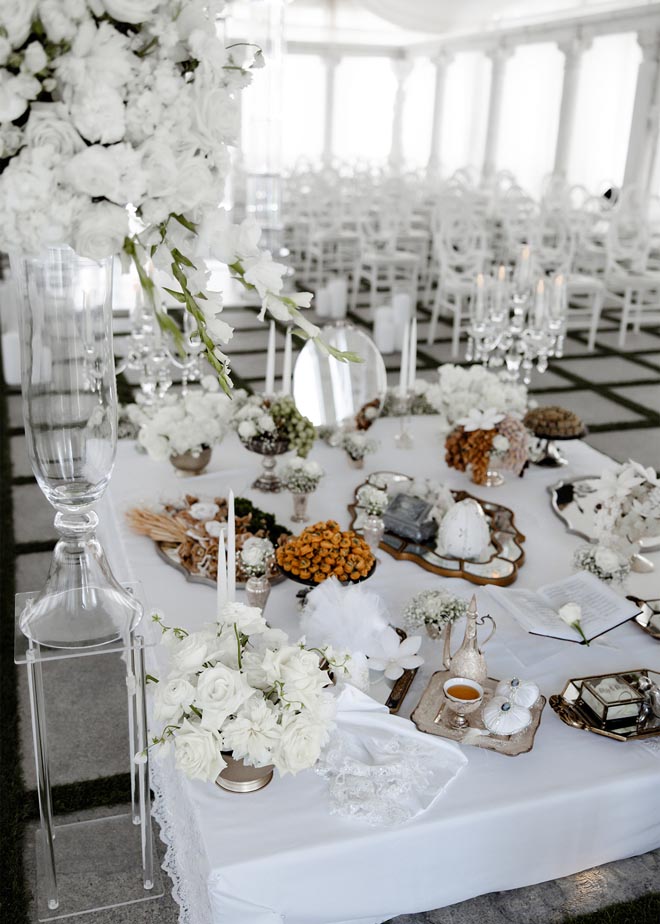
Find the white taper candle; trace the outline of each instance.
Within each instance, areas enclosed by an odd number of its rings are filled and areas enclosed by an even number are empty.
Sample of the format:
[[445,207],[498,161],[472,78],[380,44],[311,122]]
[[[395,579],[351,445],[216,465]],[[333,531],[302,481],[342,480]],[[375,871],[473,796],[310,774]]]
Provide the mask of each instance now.
[[271,320],[270,324],[267,355],[266,371],[265,394],[270,395],[274,395],[275,363],[275,353],[276,333],[275,322]]
[[404,398],[407,392],[408,382],[409,352],[410,346],[410,326],[407,322],[404,329],[401,357],[401,364],[399,390],[399,397]]
[[288,326],[286,333],[283,371],[282,382],[282,395],[291,395],[292,357],[292,330]]
[[235,602],[236,582],[236,554],[235,531],[235,504],[233,491],[229,491],[228,516],[227,564],[227,596],[229,602]]
[[416,378],[416,371],[417,367],[416,363],[417,357],[417,318],[414,316],[411,324],[411,330],[409,352],[408,381],[408,389],[413,392]]
[[218,556],[217,579],[217,619],[220,620],[223,608],[227,600],[227,572],[225,550],[225,532],[223,528],[220,533],[218,541]]

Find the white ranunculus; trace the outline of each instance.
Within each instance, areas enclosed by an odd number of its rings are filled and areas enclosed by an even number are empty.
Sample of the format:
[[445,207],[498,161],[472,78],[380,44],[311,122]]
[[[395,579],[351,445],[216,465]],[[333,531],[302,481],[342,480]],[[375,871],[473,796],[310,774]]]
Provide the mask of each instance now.
[[48,61],[48,57],[41,43],[37,41],[33,41],[25,48],[23,65],[29,74],[37,74],[45,68]]
[[235,718],[226,723],[222,733],[223,748],[231,750],[235,759],[243,759],[251,766],[264,766],[271,763],[273,750],[278,742],[280,735],[277,712],[271,704],[263,700],[255,698],[246,703]]
[[157,722],[166,724],[177,723],[183,715],[184,708],[190,706],[195,696],[195,688],[186,678],[173,678],[168,680],[162,680],[155,685],[154,696],[154,717]]
[[32,147],[49,147],[66,162],[84,147],[84,142],[69,119],[66,107],[60,103],[42,103],[36,102],[31,105],[29,118],[25,128],[25,143]]
[[151,15],[163,0],[98,0],[102,8],[114,19],[120,22],[135,24],[143,23],[150,19]]
[[94,143],[111,144],[119,142],[123,139],[125,131],[125,119],[124,104],[120,93],[111,87],[101,83],[90,86],[75,94],[71,107],[71,118],[79,133],[88,141]]
[[257,607],[252,607],[239,602],[226,602],[221,612],[219,620],[220,624],[229,625],[235,625],[240,633],[247,636],[264,632],[268,627],[262,615],[262,611]]
[[327,725],[320,723],[313,715],[303,712],[299,714],[285,714],[281,729],[280,737],[273,754],[273,762],[282,776],[288,773],[295,774],[300,771],[312,767],[317,761],[327,737]]
[[213,667],[205,669],[199,677],[195,702],[196,707],[202,711],[202,723],[203,727],[220,731],[227,718],[238,711],[238,709],[254,695],[256,691],[252,688],[244,674],[221,663]]
[[186,719],[175,736],[175,767],[190,778],[213,782],[227,765],[221,754],[219,738],[211,731],[191,722]]
[[595,551],[594,556],[594,561],[597,567],[606,574],[610,574],[620,568],[621,564],[620,558],[614,550],[605,546],[598,546]]
[[28,107],[28,101],[36,98],[42,88],[39,81],[27,75],[20,75],[14,76],[5,70],[0,70],[0,122],[13,122],[24,114]]
[[208,642],[202,633],[192,633],[177,641],[179,642],[172,649],[170,662],[171,666],[171,673],[178,676],[193,674],[201,670],[208,654]]
[[265,297],[267,292],[280,292],[282,285],[282,280],[287,268],[284,264],[273,261],[270,252],[264,251],[257,256],[246,258],[243,262],[245,280],[256,288],[261,298]]
[[81,213],[75,235],[74,248],[78,254],[96,260],[118,253],[128,232],[128,216],[126,210],[117,205],[107,202],[89,203]]
[[13,48],[19,48],[29,36],[33,19],[35,15],[38,0],[2,0],[0,7],[0,24],[5,30],[7,37]]

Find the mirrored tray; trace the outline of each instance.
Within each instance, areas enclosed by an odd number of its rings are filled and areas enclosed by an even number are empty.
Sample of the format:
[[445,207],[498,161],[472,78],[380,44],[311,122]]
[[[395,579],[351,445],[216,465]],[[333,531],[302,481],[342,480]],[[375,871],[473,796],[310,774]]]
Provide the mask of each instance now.
[[[594,541],[593,531],[593,520],[595,504],[593,496],[595,490],[594,485],[599,476],[583,476],[577,478],[561,480],[548,488],[551,496],[551,505],[553,510],[566,525],[569,533],[579,536],[589,541]],[[642,554],[660,550],[660,536],[643,538],[639,543]]]
[[[464,729],[453,729],[445,720],[443,684],[451,677],[450,671],[441,671],[433,674],[418,704],[411,715],[411,719],[420,731],[450,739],[461,743],[495,751],[506,756],[515,756],[528,752],[532,749],[546,699],[541,695],[531,708],[532,722],[527,728],[515,734],[507,736],[494,735],[485,729],[480,710],[468,716],[469,727]],[[493,697],[499,681],[488,677],[483,684],[484,690],[483,706]]]
[[627,595],[627,599],[632,601],[641,607],[641,612],[632,620],[636,623],[653,638],[660,640],[660,599],[656,599],[644,600],[633,595]]
[[[491,542],[487,551],[480,561],[469,561],[436,554],[434,539],[419,543],[386,531],[379,547],[398,560],[411,560],[426,570],[447,577],[457,577],[479,585],[493,584],[499,586],[507,586],[514,582],[525,559],[522,544],[526,537],[515,527],[513,511],[499,504],[477,498],[463,490],[452,490],[455,501],[473,497],[481,505],[488,520],[491,534]],[[372,474],[386,481],[389,493],[394,493],[397,487],[415,480],[401,473],[380,471]],[[352,516],[350,528],[361,531],[354,525],[360,511],[355,501],[348,508]],[[364,485],[360,484],[356,489],[356,502],[358,489]]]
[[[586,710],[582,704],[580,698],[583,681],[588,679],[593,680],[593,676],[569,680],[561,694],[553,694],[549,699],[550,706],[564,723],[577,729],[584,730],[619,741],[637,740],[653,736],[660,735],[660,718],[653,717],[641,730],[636,724],[627,729],[623,728],[615,730],[605,729],[597,725],[591,712]],[[634,670],[602,675],[604,677],[619,677],[627,681],[642,676],[648,677],[656,683],[660,684],[660,673],[647,669],[634,669]]]

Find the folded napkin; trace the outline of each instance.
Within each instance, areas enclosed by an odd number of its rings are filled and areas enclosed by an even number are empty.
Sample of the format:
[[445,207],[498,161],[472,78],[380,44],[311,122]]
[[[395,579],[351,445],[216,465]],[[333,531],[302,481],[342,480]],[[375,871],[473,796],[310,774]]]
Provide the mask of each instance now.
[[337,701],[336,728],[315,770],[328,781],[332,813],[356,817],[372,825],[399,825],[429,809],[467,763],[467,759],[455,743],[437,738],[423,736],[409,721],[390,714],[387,708],[352,686],[342,688]]

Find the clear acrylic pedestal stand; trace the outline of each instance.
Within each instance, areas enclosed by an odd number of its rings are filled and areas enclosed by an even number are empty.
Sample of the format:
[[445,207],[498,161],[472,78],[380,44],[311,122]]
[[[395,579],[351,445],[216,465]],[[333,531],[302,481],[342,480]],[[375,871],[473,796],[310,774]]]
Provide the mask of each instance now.
[[[23,593],[15,597],[15,662],[27,668],[40,819],[40,826],[36,836],[37,868],[37,920],[50,921],[156,898],[164,894],[159,866],[154,867],[154,845],[151,821],[151,804],[149,784],[149,759],[138,764],[133,757],[148,745],[146,702],[145,642],[143,636],[134,632],[128,638],[92,648],[58,649],[41,646],[27,638],[19,628],[19,617],[29,599],[37,594]],[[131,813],[60,825],[54,823],[50,776],[43,676],[43,664],[55,660],[72,660],[84,657],[106,657],[111,655],[119,656],[125,664],[128,707],[128,725],[131,795]],[[128,584],[126,589],[139,596],[140,584]]]

